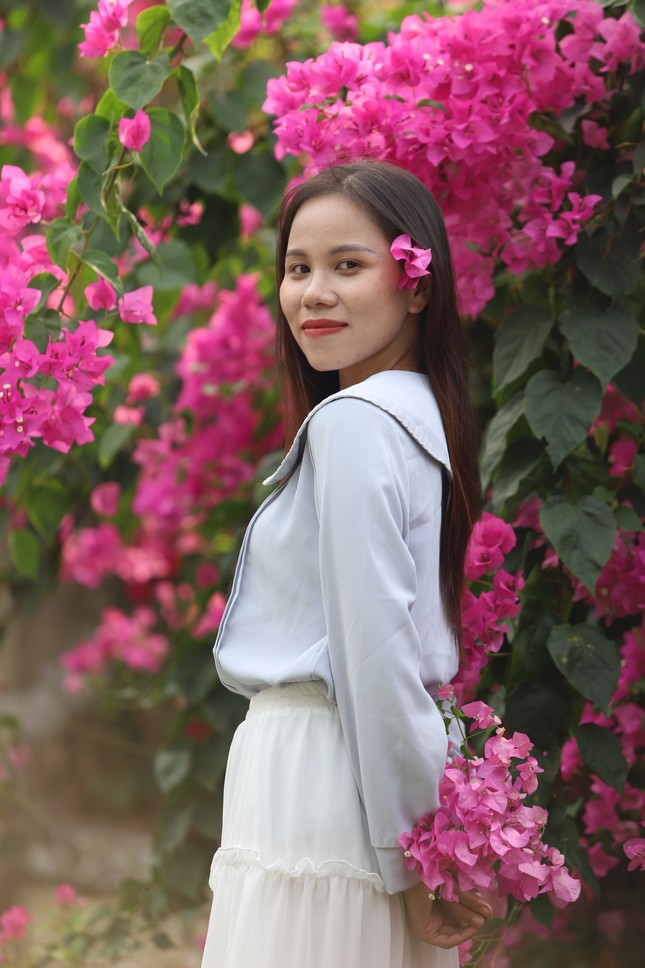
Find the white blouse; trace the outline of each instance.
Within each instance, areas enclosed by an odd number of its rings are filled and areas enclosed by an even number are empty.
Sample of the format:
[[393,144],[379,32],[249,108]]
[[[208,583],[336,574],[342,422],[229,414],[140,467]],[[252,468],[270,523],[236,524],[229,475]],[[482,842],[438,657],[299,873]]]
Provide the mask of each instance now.
[[457,673],[458,657],[455,640],[447,625],[439,590],[439,549],[443,478],[451,468],[439,411],[426,376],[408,371],[384,371],[325,399],[307,416],[283,462],[265,484],[281,482],[255,513],[245,535],[230,596],[215,645],[216,668],[224,686],[248,697],[266,687],[319,679],[329,698],[337,703],[353,769],[386,890],[391,893],[410,887],[418,879],[405,868],[398,837],[424,814],[438,807],[438,784],[444,770],[447,750],[446,730],[432,696]]

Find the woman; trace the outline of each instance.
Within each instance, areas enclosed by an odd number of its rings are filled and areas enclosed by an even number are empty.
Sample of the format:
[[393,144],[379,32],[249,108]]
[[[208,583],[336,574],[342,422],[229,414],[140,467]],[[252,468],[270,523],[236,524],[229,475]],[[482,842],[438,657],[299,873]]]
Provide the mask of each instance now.
[[[397,837],[438,804],[437,789],[445,764],[448,737],[432,697],[457,671],[464,554],[479,500],[466,349],[457,315],[450,251],[440,211],[425,187],[406,171],[381,163],[359,162],[326,170],[291,192],[283,204],[278,241],[279,306],[277,343],[291,448],[268,484],[280,483],[255,515],[245,535],[232,591],[215,647],[217,670],[225,686],[251,698],[249,713],[233,739],[226,778],[222,845],[214,857],[211,879],[214,899],[202,968],[449,968],[459,963],[455,946],[473,935],[492,911],[475,893],[450,904],[433,897],[405,865]],[[430,269],[415,280],[390,250],[400,235],[408,235]]]

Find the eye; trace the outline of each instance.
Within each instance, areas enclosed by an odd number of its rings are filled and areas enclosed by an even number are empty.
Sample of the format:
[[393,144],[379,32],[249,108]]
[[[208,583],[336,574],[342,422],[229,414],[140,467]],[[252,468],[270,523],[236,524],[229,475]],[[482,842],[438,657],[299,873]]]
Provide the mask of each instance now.
[[360,264],[356,260],[350,259],[345,259],[340,261],[337,268],[343,271],[349,271],[360,267]]
[[288,266],[287,269],[288,274],[293,275],[303,275],[309,272],[309,268],[306,264],[302,263],[295,263]]

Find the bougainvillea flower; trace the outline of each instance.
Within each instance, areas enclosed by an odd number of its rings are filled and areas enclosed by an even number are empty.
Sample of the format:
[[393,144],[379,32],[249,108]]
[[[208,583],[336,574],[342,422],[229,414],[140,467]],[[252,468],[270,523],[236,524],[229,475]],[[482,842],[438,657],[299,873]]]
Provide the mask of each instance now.
[[118,310],[120,318],[125,322],[136,324],[158,325],[153,311],[152,302],[153,286],[148,285],[129,292],[119,299]]
[[113,287],[107,280],[100,278],[99,280],[87,286],[84,291],[85,297],[91,309],[95,311],[102,309],[109,311],[113,310],[116,306],[117,302],[116,293]]
[[138,109],[133,118],[122,118],[119,122],[118,134],[119,140],[124,147],[137,152],[141,151],[145,144],[149,141],[151,133],[151,125],[150,118],[144,110]]
[[416,288],[419,278],[431,275],[428,267],[432,259],[432,252],[430,248],[424,249],[413,245],[410,235],[403,234],[394,239],[389,250],[397,261],[403,261],[403,271],[399,283],[399,289],[408,288]]

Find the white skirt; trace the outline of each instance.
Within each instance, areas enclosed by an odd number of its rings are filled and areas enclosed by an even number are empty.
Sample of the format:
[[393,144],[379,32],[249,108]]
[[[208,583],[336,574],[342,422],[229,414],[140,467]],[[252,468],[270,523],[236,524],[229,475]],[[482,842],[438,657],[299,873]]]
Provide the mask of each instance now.
[[236,731],[229,756],[225,781],[222,843],[213,860],[210,881],[213,903],[201,968],[457,968],[458,950],[445,951],[412,939],[407,930],[401,896],[386,894],[367,831],[366,820],[345,748],[337,707],[327,700],[315,682],[263,690],[252,699],[246,718]]

